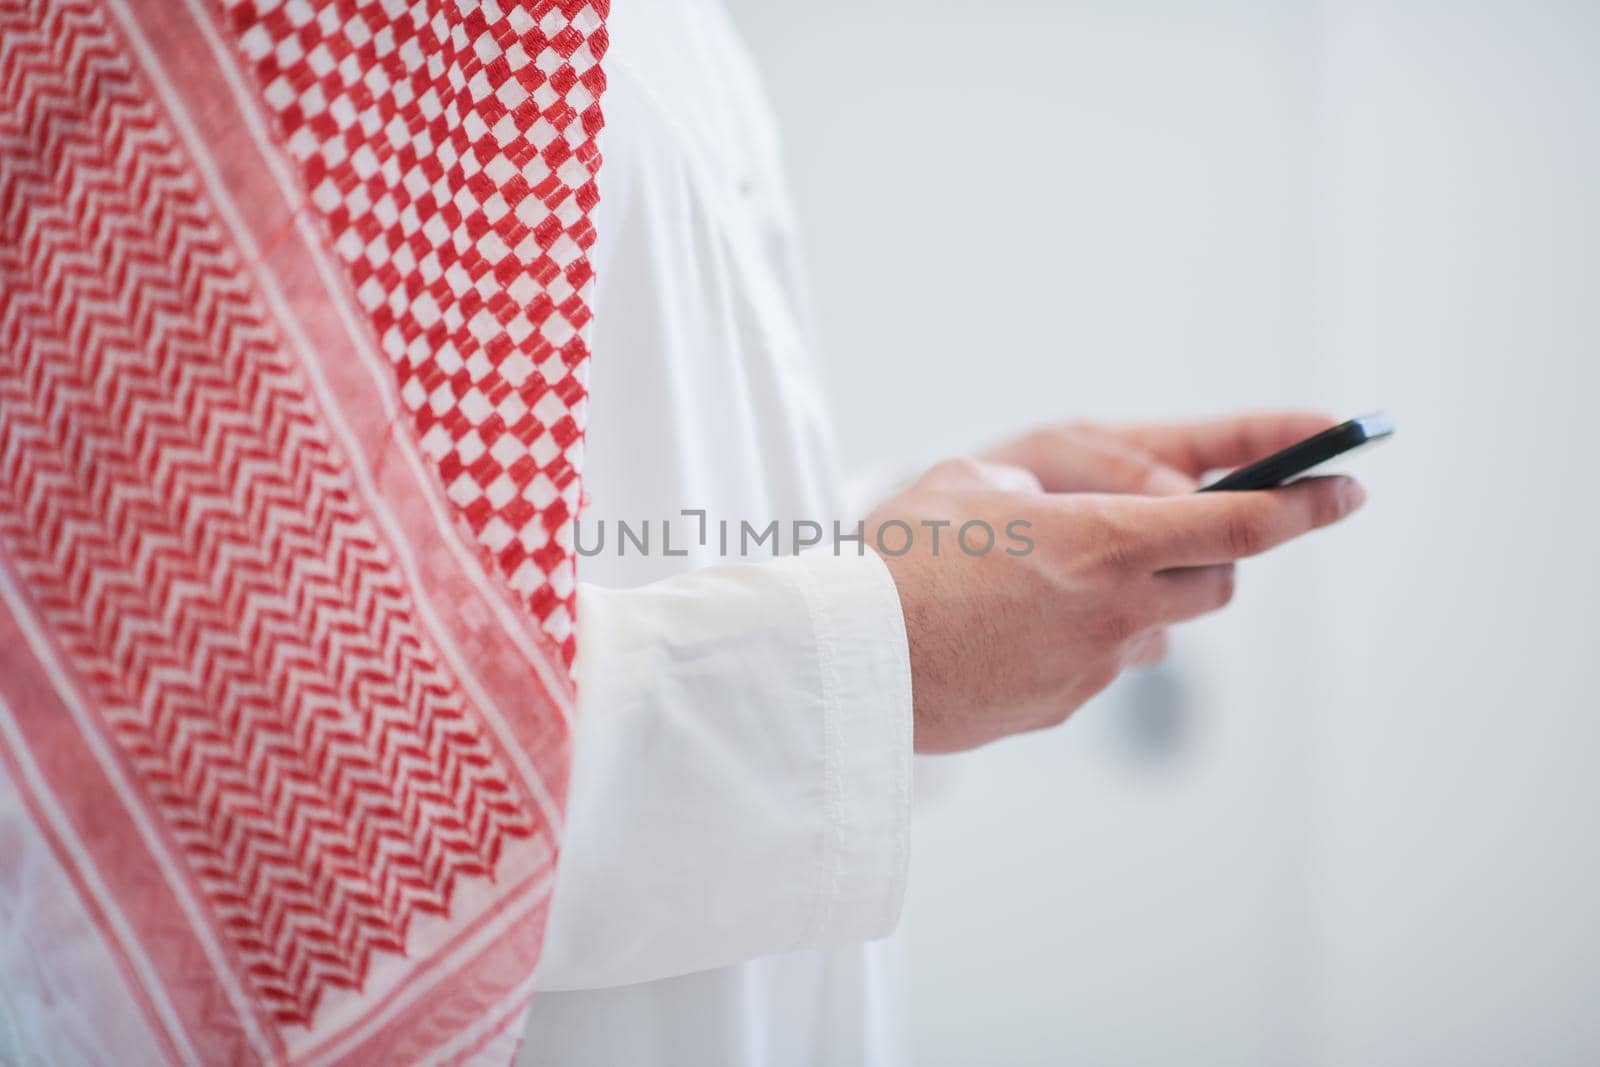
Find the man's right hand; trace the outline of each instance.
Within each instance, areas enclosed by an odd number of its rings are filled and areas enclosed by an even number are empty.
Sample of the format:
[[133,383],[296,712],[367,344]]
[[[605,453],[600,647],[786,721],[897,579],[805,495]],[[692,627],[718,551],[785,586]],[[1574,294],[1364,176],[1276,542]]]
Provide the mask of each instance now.
[[[1161,496],[1043,492],[1037,475],[1020,467],[957,459],[938,465],[867,518],[868,532],[899,519],[915,533],[908,551],[896,556],[881,552],[899,590],[909,642],[913,684],[915,747],[919,752],[945,752],[971,748],[1013,733],[1055,725],[1111,682],[1125,666],[1149,659],[1163,627],[1222,608],[1233,595],[1233,562],[1337,521],[1361,506],[1365,492],[1349,477],[1314,478],[1269,491]],[[954,537],[962,525],[973,520],[985,522],[998,535],[994,548],[981,556],[964,551]],[[1032,540],[1031,550],[1006,535],[1008,526]],[[942,524],[937,554],[927,523]]]

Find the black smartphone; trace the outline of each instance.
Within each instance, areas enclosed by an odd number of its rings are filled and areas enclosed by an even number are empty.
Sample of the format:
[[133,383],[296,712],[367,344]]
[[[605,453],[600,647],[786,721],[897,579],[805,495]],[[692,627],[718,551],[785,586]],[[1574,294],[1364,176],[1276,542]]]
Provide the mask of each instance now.
[[1198,491],[1242,491],[1266,489],[1279,486],[1323,463],[1358,448],[1392,436],[1395,426],[1389,415],[1380,412],[1353,419],[1307,438],[1261,460],[1237,469]]

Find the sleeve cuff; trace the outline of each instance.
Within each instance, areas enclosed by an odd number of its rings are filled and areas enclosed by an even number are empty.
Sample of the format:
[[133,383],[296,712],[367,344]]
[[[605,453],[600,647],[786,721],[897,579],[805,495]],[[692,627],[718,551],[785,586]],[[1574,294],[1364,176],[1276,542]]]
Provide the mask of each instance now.
[[798,948],[866,940],[890,933],[899,917],[906,879],[912,739],[909,658],[898,594],[881,558],[821,552],[762,563],[707,568],[627,591],[582,587],[580,595],[579,703],[562,854],[538,977],[541,990],[612,986],[698,971]]
[[827,835],[824,850],[823,890],[812,928],[802,942],[812,944],[853,942],[885,936],[895,928],[902,908],[908,867],[912,752],[912,697],[908,647],[899,595],[886,564],[870,550],[859,556],[811,552],[796,559],[794,573],[803,590],[816,639],[823,693]]

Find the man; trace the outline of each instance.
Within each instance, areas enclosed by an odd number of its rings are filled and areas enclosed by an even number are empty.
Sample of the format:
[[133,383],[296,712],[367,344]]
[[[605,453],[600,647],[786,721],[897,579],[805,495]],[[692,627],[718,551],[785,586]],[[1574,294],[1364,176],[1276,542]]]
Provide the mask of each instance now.
[[[33,0],[0,8],[0,863],[0,1060],[123,1064],[510,1062],[573,1064],[892,1063],[905,1059],[886,935],[895,927],[906,875],[911,759],[1059,722],[1128,664],[1158,657],[1164,628],[1227,602],[1233,561],[1340,518],[1361,503],[1355,484],[1334,478],[1263,494],[1189,495],[1204,470],[1244,462],[1324,425],[1319,418],[1274,414],[1193,426],[1053,428],[931,471],[869,510],[841,505],[770,122],[747,62],[715,0],[634,0],[607,17],[600,2]],[[608,163],[596,186],[603,89]]]
[[[619,4],[611,13],[589,450],[581,560],[579,713],[565,850],[522,1062],[530,1064],[827,1064],[908,1062],[895,955],[880,938],[894,930],[905,880],[912,750],[944,753],[1059,722],[1127,665],[1159,657],[1165,626],[1226,604],[1234,560],[1339,518],[1360,504],[1359,488],[1339,478],[1270,493],[1184,498],[1204,471],[1248,462],[1328,425],[1320,416],[1264,415],[1198,425],[1046,428],[975,459],[940,464],[866,516],[866,553],[832,533],[852,534],[862,513],[844,509],[807,322],[792,218],[780,173],[776,132],[749,57],[714,1]],[[771,543],[740,546],[739,523],[817,521],[824,543],[795,558],[771,559]],[[1000,539],[988,555],[967,555],[956,542],[960,525],[985,519]],[[897,520],[916,532],[905,555],[876,554],[875,532]],[[1007,556],[1006,526],[1029,521],[1033,552]],[[653,525],[655,552],[644,554],[617,529]],[[744,547],[758,564],[716,567]],[[884,534],[891,553],[906,542],[898,525]],[[731,553],[718,537],[718,520],[732,522]],[[668,522],[675,552],[662,553],[662,527]]]

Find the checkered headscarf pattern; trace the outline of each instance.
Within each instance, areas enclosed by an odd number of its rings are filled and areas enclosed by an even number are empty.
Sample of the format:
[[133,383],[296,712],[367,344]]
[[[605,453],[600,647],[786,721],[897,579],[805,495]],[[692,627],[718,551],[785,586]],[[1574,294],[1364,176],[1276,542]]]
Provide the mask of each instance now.
[[572,664],[575,582],[572,522],[580,502],[592,275],[588,254],[596,236],[589,217],[596,203],[607,0],[225,0],[225,9],[356,296],[394,370],[424,451],[436,462],[446,491],[479,545]]

